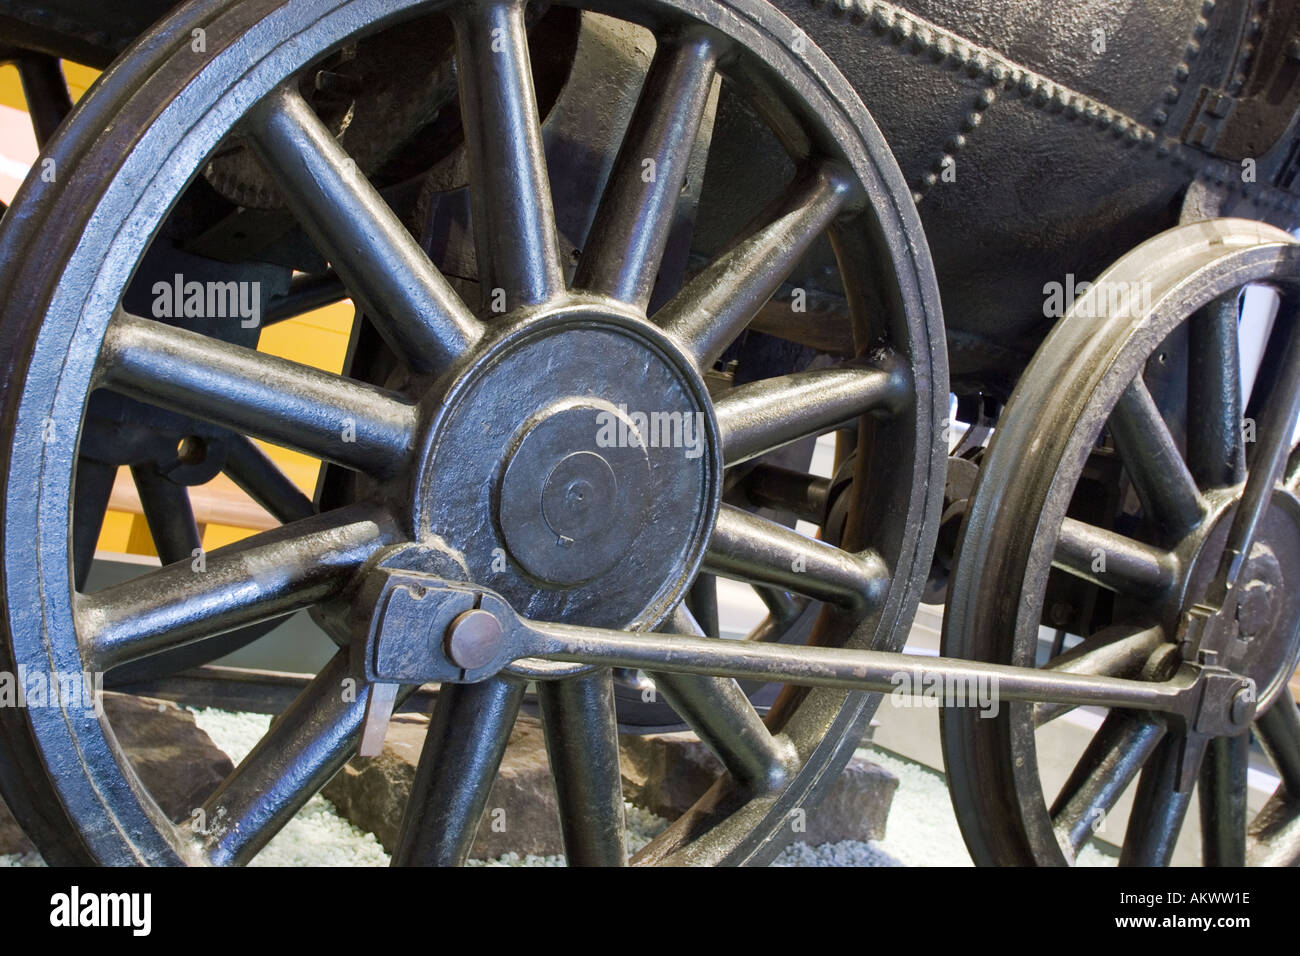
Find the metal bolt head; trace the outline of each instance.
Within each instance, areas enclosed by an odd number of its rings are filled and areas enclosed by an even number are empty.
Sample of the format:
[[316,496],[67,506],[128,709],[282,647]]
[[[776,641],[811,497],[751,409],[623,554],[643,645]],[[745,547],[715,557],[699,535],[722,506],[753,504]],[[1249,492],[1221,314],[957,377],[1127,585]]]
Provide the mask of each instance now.
[[491,664],[502,651],[504,631],[501,623],[491,612],[481,609],[472,609],[459,614],[448,627],[444,642],[446,652],[451,661],[464,670],[476,670]]

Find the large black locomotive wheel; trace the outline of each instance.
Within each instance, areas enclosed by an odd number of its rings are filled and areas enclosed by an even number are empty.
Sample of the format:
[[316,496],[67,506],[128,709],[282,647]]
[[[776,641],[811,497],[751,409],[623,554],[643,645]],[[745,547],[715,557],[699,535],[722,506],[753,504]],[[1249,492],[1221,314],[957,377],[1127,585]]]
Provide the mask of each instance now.
[[[655,57],[572,282],[556,247],[550,188],[565,170],[545,167],[521,1],[489,0],[451,4],[366,0],[218,0],[183,6],[107,72],[48,149],[58,178],[26,183],[0,234],[0,308],[5,360],[2,668],[57,672],[100,671],[310,605],[340,646],[336,656],[201,809],[224,825],[200,834],[166,819],[133,772],[107,721],[71,706],[4,710],[1,777],[6,798],[51,862],[228,864],[246,862],[354,752],[373,687],[350,694],[358,577],[380,561],[481,583],[533,618],[630,629],[690,627],[680,602],[700,568],[825,603],[815,642],[897,650],[921,594],[943,485],[938,426],[946,410],[946,364],[934,281],[910,195],[877,128],[833,65],[778,13],[759,0],[668,0],[590,5],[651,30]],[[184,561],[89,595],[74,589],[69,537],[80,425],[92,390],[105,389],[303,452],[359,476],[325,511],[207,555],[203,571]],[[402,364],[379,382],[336,376],[126,312],[121,294],[176,198],[232,134],[251,144],[280,194]],[[358,36],[441,8],[453,22],[481,304],[459,297],[298,92],[295,74]],[[465,859],[528,678],[538,685],[570,862],[626,862],[609,670],[537,667],[440,690],[397,862],[452,864]],[[761,863],[780,846],[791,809],[814,799],[848,757],[877,696],[787,689],[764,723],[733,679],[656,674],[657,689],[718,753],[727,771],[701,803],[637,856],[644,863]],[[716,76],[742,93],[786,146],[800,172],[781,199],[652,316],[646,312],[698,120]],[[829,231],[852,312],[859,358],[841,366],[774,377],[710,396],[703,376],[814,242]],[[725,469],[858,418],[857,465],[840,548],[720,503]],[[677,411],[703,427],[698,451],[600,440],[592,421],[603,414],[627,435],[636,412]]]
[[[946,709],[941,720],[950,786],[966,842],[978,864],[1057,864],[1073,861],[1131,785],[1135,787],[1126,827],[1106,827],[1106,840],[1122,836],[1121,864],[1168,864],[1196,787],[1203,861],[1209,865],[1282,864],[1300,861],[1300,718],[1287,684],[1300,656],[1300,498],[1293,438],[1300,409],[1300,244],[1275,228],[1238,219],[1184,225],[1151,239],[1110,268],[1052,332],[1020,381],[992,439],[964,527],[944,625],[945,654],[1061,671],[1159,680],[1168,678],[1184,659],[1217,662],[1254,683],[1258,705],[1253,730],[1282,780],[1269,802],[1247,821],[1248,733],[1212,738],[1200,746],[1177,724],[1141,711],[1110,710],[1059,790],[1045,788],[1037,735],[1066,708],[1040,704],[1005,704],[993,719],[967,709]],[[1091,632],[1076,646],[1039,655],[1046,593],[1063,575],[1103,594]],[[1248,285],[1274,289],[1278,304],[1259,373],[1245,390],[1239,346],[1239,300]],[[1131,491],[1114,514],[1099,513],[1080,481],[1088,464],[1118,459]],[[1231,624],[1216,645],[1197,640],[1196,621],[1226,607]]]

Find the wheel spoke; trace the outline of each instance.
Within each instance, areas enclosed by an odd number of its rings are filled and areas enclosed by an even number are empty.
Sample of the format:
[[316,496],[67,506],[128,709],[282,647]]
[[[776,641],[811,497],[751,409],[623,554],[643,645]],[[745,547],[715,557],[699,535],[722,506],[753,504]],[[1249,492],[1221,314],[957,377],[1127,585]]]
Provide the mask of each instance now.
[[224,473],[256,502],[279,521],[285,524],[310,517],[315,510],[311,500],[248,438],[236,435],[227,440]]
[[746,641],[758,643],[771,643],[781,641],[789,628],[809,605],[808,599],[785,591],[768,587],[758,586],[753,589],[768,609],[768,614],[745,637]]
[[847,204],[853,188],[848,173],[832,163],[824,163],[801,179],[758,220],[765,224],[752,230],[694,278],[655,315],[655,321],[681,343],[701,368],[707,369],[768,301],[812,245]]
[[1203,489],[1236,485],[1244,476],[1245,461],[1241,427],[1242,407],[1240,364],[1238,341],[1239,291],[1235,290],[1207,305],[1189,320],[1188,426],[1188,460],[1192,476]]
[[131,472],[155,548],[162,564],[166,565],[193,558],[196,550],[201,548],[201,541],[187,489],[168,480],[152,462],[131,466]]
[[77,461],[72,533],[74,586],[77,591],[83,590],[92,563],[117,472],[116,467],[82,456]]
[[1151,600],[1166,592],[1173,586],[1176,574],[1175,559],[1171,553],[1117,533],[1067,517],[1062,525],[1052,566],[1107,589],[1137,598]]
[[1300,801],[1284,799],[1285,795],[1279,793],[1272,796],[1251,822],[1248,837],[1247,866],[1292,867],[1300,864]]
[[477,684],[443,684],[440,689],[401,826],[401,834],[392,861],[394,866],[457,866],[464,862],[471,849],[526,688],[522,682],[494,678]]
[[78,624],[88,668],[102,670],[311,605],[340,590],[360,565],[381,547],[399,539],[399,531],[388,516],[372,506],[355,505],[260,534],[204,555],[202,562],[179,562],[78,599]]
[[201,822],[206,833],[200,845],[213,865],[236,865],[247,863],[342,766],[354,752],[370,691],[369,684],[357,687],[347,651],[339,651],[317,676],[272,724],[268,732],[204,804]]
[[734,466],[802,438],[818,435],[870,411],[899,411],[911,396],[911,380],[902,362],[891,353],[881,353],[869,364],[854,363],[779,376],[732,388],[717,399],[715,406],[725,465]]
[[478,262],[478,277],[486,302],[490,302],[496,289],[504,289],[506,309],[548,301],[565,291],[552,203],[528,48],[523,1],[473,3],[454,16],[461,111],[469,167],[472,223]]
[[[1081,675],[1138,678],[1151,657],[1166,641],[1163,629],[1159,627],[1139,629],[1124,624],[1101,630],[1065,653],[1048,662],[1045,669]],[[1034,718],[1036,726],[1040,726],[1074,709],[1073,705],[1051,702],[1034,703]]]
[[809,602],[804,598],[795,596],[788,592],[783,590],[760,586],[754,589],[757,595],[767,608],[770,615],[778,621],[787,624],[794,621],[804,610]]
[[1300,413],[1300,329],[1297,325],[1297,301],[1284,296],[1269,344],[1273,348],[1273,338],[1282,334],[1286,339],[1277,351],[1281,355],[1262,394],[1252,397],[1252,413],[1257,417],[1256,430],[1257,440],[1248,452],[1248,472],[1245,485],[1229,531],[1210,600],[1223,603],[1248,559],[1259,523],[1272,502],[1274,489],[1283,472],[1292,448],[1292,439]]
[[1104,827],[1106,817],[1155,749],[1165,733],[1164,725],[1131,712],[1113,710],[1107,715],[1057,796],[1050,811],[1054,826],[1064,841],[1076,855],[1094,834]]
[[1300,712],[1289,689],[1283,688],[1282,692],[1264,713],[1258,716],[1254,728],[1261,745],[1277,771],[1286,794],[1291,799],[1300,799]]
[[1199,803],[1201,822],[1203,863],[1207,866],[1244,866],[1246,861],[1246,816],[1247,772],[1249,757],[1249,737],[1245,734],[1234,737],[1220,737],[1209,741],[1199,783]]
[[410,454],[416,427],[416,408],[394,393],[272,356],[119,311],[111,325],[102,350],[106,386],[135,398],[218,424],[345,466],[379,476],[399,472]]
[[759,464],[745,476],[743,486],[746,496],[756,506],[789,512],[797,518],[819,525],[826,520],[831,490],[831,479],[772,465]]
[[888,570],[875,552],[850,553],[730,505],[723,505],[704,561],[706,569],[713,573],[757,584],[766,584],[820,600],[856,609],[871,607],[884,592],[888,579]]
[[26,105],[38,147],[43,148],[72,108],[72,101],[58,59],[46,54],[25,51],[16,61]]
[[1293,494],[1300,496],[1300,446],[1296,447],[1288,458],[1283,478],[1283,482],[1286,488]]
[[716,576],[700,572],[691,586],[685,602],[686,606],[706,636],[717,637],[721,636]]
[[[734,780],[749,793],[774,792],[784,786],[798,759],[793,748],[786,739],[773,736],[736,680],[695,674],[653,672],[648,675],[654,682],[656,690],[718,758]],[[674,633],[702,636],[702,630],[685,608],[680,605],[662,629]]]
[[1143,769],[1129,817],[1120,860],[1121,866],[1164,866],[1169,864],[1189,803],[1193,785],[1185,781],[1196,781],[1196,773],[1183,773],[1182,760],[1199,764],[1204,755],[1204,747],[1185,747],[1185,738],[1180,734],[1168,733],[1163,737]]
[[1155,402],[1140,376],[1123,393],[1110,419],[1111,430],[1117,449],[1142,503],[1145,513],[1163,530],[1175,539],[1181,538],[1201,521],[1203,506],[1199,491]]
[[295,215],[396,354],[417,372],[439,371],[469,349],[482,334],[482,328],[397,217],[297,91],[284,86],[265,99],[248,118],[253,144]]
[[599,669],[589,674],[560,680],[538,682],[538,691],[548,755],[555,786],[567,862],[571,866],[626,866],[627,852],[617,728],[610,670]]
[[641,309],[649,304],[700,124],[704,116],[715,75],[716,50],[714,42],[699,33],[660,42],[587,240],[587,247],[575,278],[575,287],[610,295]]

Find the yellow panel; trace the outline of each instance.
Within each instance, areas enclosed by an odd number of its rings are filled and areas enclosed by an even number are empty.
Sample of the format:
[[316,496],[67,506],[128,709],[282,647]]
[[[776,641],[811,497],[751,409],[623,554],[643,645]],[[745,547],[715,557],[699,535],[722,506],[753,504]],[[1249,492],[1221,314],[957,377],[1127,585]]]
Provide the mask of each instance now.
[[74,102],[80,99],[98,77],[101,72],[92,68],[64,60],[62,64],[63,70],[70,94]]
[[296,318],[291,321],[340,334],[347,338],[350,334],[355,315],[355,308],[350,299],[312,311]]
[[254,439],[255,443],[270,457],[299,489],[310,498],[314,495],[321,462],[319,460],[296,451],[280,447],[258,439]]
[[26,103],[22,92],[21,83],[17,69],[11,65],[0,67],[0,104],[12,108],[26,112]]
[[350,333],[351,309],[347,309],[348,325],[341,325],[337,316],[330,316],[331,309],[337,313],[339,306],[334,306],[261,329],[258,350],[335,373],[341,372],[346,356]]
[[141,515],[133,515],[126,552],[134,554],[150,556],[158,556],[145,518]]
[[209,552],[226,545],[239,541],[256,533],[252,530],[225,525],[210,523],[206,526],[202,539],[204,552]]
[[258,347],[260,351],[285,358],[333,373],[341,372],[346,354],[347,337],[292,320],[262,329]]
[[[0,67],[0,104],[25,111],[27,109],[17,68],[11,65]],[[81,98],[99,75],[99,71],[79,64],[62,61],[63,70],[70,94],[74,103]]]
[[129,541],[134,515],[110,510],[105,517],[97,546],[98,550],[120,553],[129,553]]

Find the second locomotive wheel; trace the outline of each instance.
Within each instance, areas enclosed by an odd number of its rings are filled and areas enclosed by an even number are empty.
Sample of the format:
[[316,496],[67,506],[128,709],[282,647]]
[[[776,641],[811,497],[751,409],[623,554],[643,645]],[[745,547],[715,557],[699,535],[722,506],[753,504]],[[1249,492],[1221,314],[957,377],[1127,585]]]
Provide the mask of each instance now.
[[[948,388],[936,288],[911,196],[877,128],[832,64],[771,7],[757,0],[669,0],[589,5],[653,33],[654,58],[579,261],[559,256],[548,171],[520,0],[449,3],[354,0],[216,0],[183,6],[104,76],[50,147],[60,179],[26,183],[0,233],[3,344],[16,365],[4,405],[3,626],[0,666],[75,672],[101,670],[310,606],[340,650],[201,809],[222,828],[202,834],[168,820],[140,783],[106,720],[68,705],[0,714],[4,796],[51,862],[231,864],[247,862],[355,751],[367,710],[397,693],[366,685],[346,693],[356,674],[358,580],[381,563],[482,584],[533,618],[627,629],[691,629],[682,601],[700,569],[825,602],[814,643],[898,650],[924,586],[944,481],[938,435]],[[303,452],[359,477],[318,513],[208,554],[202,574],[184,561],[86,596],[74,587],[69,532],[79,433],[90,394],[106,389]],[[378,382],[327,373],[128,312],[121,295],[169,209],[230,136],[250,143],[297,219],[401,362]],[[441,11],[454,31],[480,301],[462,299],[297,90],[298,73],[361,34]],[[528,679],[537,679],[569,861],[624,863],[623,815],[609,669],[538,666],[440,690],[396,862],[451,864],[465,860]],[[718,754],[727,771],[705,797],[636,857],[644,863],[750,863],[766,861],[786,840],[790,811],[817,798],[854,749],[879,695],[787,688],[764,722],[732,679],[656,674],[658,690]],[[701,113],[715,78],[738,89],[786,147],[798,175],[758,219],[652,315],[647,308]],[[859,355],[843,364],[768,378],[711,395],[703,377],[815,242],[828,233],[839,262]],[[725,469],[856,419],[859,453],[840,547],[720,503]],[[640,439],[646,412],[674,413],[686,446]],[[207,37],[202,57],[191,46],[195,29]]]
[[[1283,864],[1300,861],[1300,718],[1287,684],[1300,656],[1300,476],[1293,438],[1300,409],[1300,244],[1278,229],[1244,220],[1213,220],[1177,227],[1143,244],[1102,275],[1049,336],[1022,378],[998,423],[964,524],[944,625],[944,654],[984,661],[1146,680],[1167,680],[1184,661],[1219,664],[1254,683],[1259,707],[1252,727],[1282,782],[1266,806],[1246,819],[1247,731],[1199,742],[1176,723],[1143,711],[1110,710],[1058,792],[1044,788],[1036,736],[1066,708],[1042,704],[1004,703],[995,717],[953,707],[942,712],[943,747],[950,787],[966,842],[977,864],[1058,864],[1073,862],[1132,784],[1135,790],[1121,849],[1121,865],[1169,864],[1195,788],[1199,796],[1203,862],[1210,865]],[[1103,597],[1080,643],[1042,658],[1039,646],[1046,593],[1062,576]],[[1261,368],[1251,388],[1243,388],[1239,347],[1239,298],[1250,285],[1274,289],[1279,303]],[[1098,515],[1078,489],[1085,467],[1099,459],[1119,461],[1130,489],[1117,513]],[[1157,397],[1180,409],[1185,387],[1186,421],[1162,413]],[[1197,630],[1205,619],[1226,625]]]

